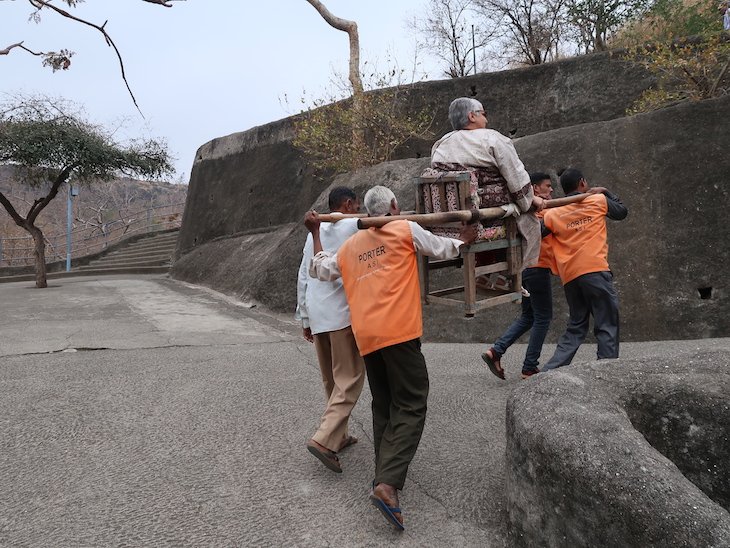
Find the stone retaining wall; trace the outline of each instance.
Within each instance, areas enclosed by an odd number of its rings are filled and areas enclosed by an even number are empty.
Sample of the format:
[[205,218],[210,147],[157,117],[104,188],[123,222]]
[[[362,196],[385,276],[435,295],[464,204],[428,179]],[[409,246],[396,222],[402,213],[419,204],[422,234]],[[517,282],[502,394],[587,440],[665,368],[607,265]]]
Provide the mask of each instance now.
[[[457,96],[472,96],[483,102],[488,111],[490,126],[506,134],[514,131],[516,136],[529,135],[581,123],[614,119],[623,116],[627,108],[654,80],[642,69],[605,52],[527,68],[416,84],[403,108],[426,109],[434,113],[433,135],[426,139],[414,141],[398,150],[395,159],[428,157],[434,140],[449,130],[447,118],[448,105]],[[178,249],[179,256],[216,237],[227,236],[247,230],[299,221],[304,213],[331,181],[331,177],[317,178],[302,154],[291,145],[294,118],[287,118],[239,133],[217,138],[201,146],[194,159]]]
[[[730,157],[723,149],[730,140],[730,124],[723,123],[725,113],[730,112],[730,97],[693,104],[686,104],[635,117],[569,127],[518,139],[515,145],[528,170],[554,170],[571,165],[580,166],[593,185],[605,185],[621,196],[631,212],[624,222],[609,222],[609,262],[614,272],[621,303],[622,340],[650,340],[716,337],[730,335],[728,280],[721,267],[730,262],[725,216],[729,205],[727,175],[730,171]],[[234,242],[212,241],[181,257],[172,268],[173,276],[249,299],[257,300],[278,311],[293,311],[296,304],[296,274],[306,233],[299,222],[252,230],[271,230],[272,244],[256,243],[272,250],[270,255],[261,255],[252,247],[250,253],[256,260],[248,258],[251,235],[233,236]],[[464,320],[459,310],[430,304],[423,314],[428,341],[493,341],[518,313],[518,307],[507,305],[477,314],[474,320]],[[361,195],[374,184],[385,184],[393,188],[403,209],[414,209],[413,179],[428,165],[428,158],[393,161],[337,177],[332,185],[350,185]],[[568,313],[558,280],[554,282],[555,314],[548,341],[554,341],[564,328]],[[307,205],[324,211],[328,187]],[[193,231],[187,224],[182,230]]]

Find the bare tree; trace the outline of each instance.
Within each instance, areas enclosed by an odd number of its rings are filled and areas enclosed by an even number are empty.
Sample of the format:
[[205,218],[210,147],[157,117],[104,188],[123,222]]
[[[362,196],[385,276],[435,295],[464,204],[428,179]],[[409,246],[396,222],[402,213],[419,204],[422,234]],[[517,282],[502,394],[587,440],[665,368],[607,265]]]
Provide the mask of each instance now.
[[352,93],[354,117],[354,123],[352,129],[352,134],[353,146],[356,148],[362,148],[365,139],[364,132],[360,121],[363,110],[363,97],[364,93],[360,70],[360,58],[359,35],[356,22],[339,18],[335,16],[318,0],[306,0],[311,4],[330,26],[338,30],[348,33],[349,41],[350,56],[349,63],[349,80],[352,87]]
[[108,181],[95,181],[89,191],[85,193],[86,199],[78,202],[74,218],[75,222],[81,227],[88,229],[87,238],[98,234],[107,235],[113,230],[115,234],[123,235],[153,208],[175,205],[185,200],[186,187],[182,185],[170,185],[168,189],[161,183],[151,183],[133,179],[120,178]]
[[587,53],[594,51],[603,51],[607,49],[607,41],[611,32],[619,28],[630,19],[645,10],[649,5],[649,0],[566,0],[569,24],[573,30],[580,51]]
[[486,19],[500,22],[503,32],[501,39],[504,50],[513,62],[531,65],[536,65],[557,58],[559,44],[561,40],[561,28],[565,19],[565,0],[474,0]]
[[[107,45],[113,48],[119,64],[122,79],[135,106],[139,110],[136,99],[127,80],[122,56],[114,41],[106,30],[107,20],[102,24],[96,24],[74,15],[68,11],[57,6],[50,0],[28,0],[29,4],[34,8],[29,17],[36,22],[40,22],[42,13],[50,12],[81,25],[90,27],[101,33]],[[15,49],[21,50],[43,59],[42,64],[51,68],[54,72],[58,70],[67,70],[71,64],[71,58],[75,53],[66,49],[48,52],[35,51],[24,45],[24,41],[12,43],[0,51],[0,55],[8,55]],[[172,7],[171,2],[183,0],[144,0],[142,1],[167,7]],[[69,7],[73,8],[84,0],[60,0]]]
[[475,4],[473,0],[429,0],[423,17],[416,17],[414,21],[414,27],[417,33],[423,37],[425,48],[446,65],[445,75],[454,78],[463,77],[476,70],[476,51],[486,46],[494,35],[497,27],[492,24],[486,27],[483,20],[476,24],[473,8]]

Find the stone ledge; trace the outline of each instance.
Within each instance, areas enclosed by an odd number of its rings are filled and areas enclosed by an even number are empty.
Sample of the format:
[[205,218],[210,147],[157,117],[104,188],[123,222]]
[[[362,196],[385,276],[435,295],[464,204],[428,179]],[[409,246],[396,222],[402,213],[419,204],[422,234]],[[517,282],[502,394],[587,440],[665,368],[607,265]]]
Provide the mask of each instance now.
[[512,393],[507,405],[507,492],[509,544],[515,546],[730,546],[730,477],[727,462],[730,457],[730,436],[726,422],[730,409],[730,351],[724,350],[632,360],[623,359],[578,364],[528,380]]

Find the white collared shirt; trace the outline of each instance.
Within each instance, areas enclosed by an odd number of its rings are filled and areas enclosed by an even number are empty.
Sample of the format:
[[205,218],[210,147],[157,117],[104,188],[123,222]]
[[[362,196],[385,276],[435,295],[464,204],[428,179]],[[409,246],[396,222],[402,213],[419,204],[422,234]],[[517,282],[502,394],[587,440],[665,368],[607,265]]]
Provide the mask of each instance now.
[[[308,234],[303,250],[303,255],[298,274],[296,319],[301,320],[304,328],[309,327],[314,334],[339,330],[351,324],[349,307],[341,280],[327,281],[322,281],[309,276],[309,267],[313,254],[313,242],[311,234]],[[347,239],[358,231],[356,218],[347,218],[334,223],[320,223],[320,238],[324,252],[334,254]]]

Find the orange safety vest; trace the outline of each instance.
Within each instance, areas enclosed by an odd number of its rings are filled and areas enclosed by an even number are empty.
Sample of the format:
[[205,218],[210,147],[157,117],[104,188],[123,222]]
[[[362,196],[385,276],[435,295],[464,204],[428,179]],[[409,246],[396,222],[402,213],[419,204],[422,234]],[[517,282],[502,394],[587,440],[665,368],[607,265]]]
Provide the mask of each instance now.
[[[550,269],[553,275],[557,275],[558,273],[557,267],[555,260],[554,252],[552,248],[553,242],[553,236],[550,234],[541,239],[540,252],[538,262],[534,267]],[[544,219],[545,209],[537,213],[538,218]]]
[[417,261],[411,230],[407,221],[393,221],[380,228],[362,230],[350,237],[337,251],[338,263],[351,313],[351,325],[360,353],[364,356],[382,348],[417,338],[422,335],[422,316]]
[[545,226],[553,233],[553,249],[561,281],[565,284],[584,274],[609,270],[607,258],[608,250],[606,224],[605,216],[608,210],[606,195],[596,194],[586,198],[580,202],[548,210],[544,217]]

